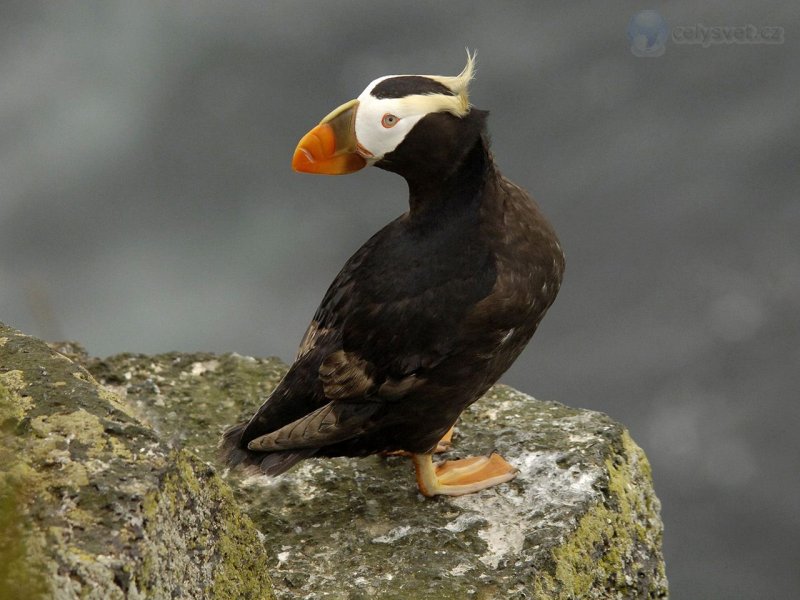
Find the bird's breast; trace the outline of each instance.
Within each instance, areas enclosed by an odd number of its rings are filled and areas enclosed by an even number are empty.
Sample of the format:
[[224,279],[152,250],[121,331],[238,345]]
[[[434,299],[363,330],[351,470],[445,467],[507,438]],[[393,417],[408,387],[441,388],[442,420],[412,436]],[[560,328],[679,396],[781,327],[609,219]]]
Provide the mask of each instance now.
[[503,326],[497,335],[506,338],[504,344],[528,337],[554,301],[560,287],[564,264],[563,252],[552,227],[525,192],[502,178],[497,187],[485,203],[482,218],[482,235],[488,248],[495,271],[494,284],[489,294],[475,307],[474,316]]
[[477,218],[452,218],[443,220],[431,227],[415,227],[401,221],[373,248],[360,268],[359,287],[377,302],[390,301],[441,294],[453,294],[461,302],[477,302],[489,293],[496,278],[494,259],[491,249],[480,234],[480,224]]

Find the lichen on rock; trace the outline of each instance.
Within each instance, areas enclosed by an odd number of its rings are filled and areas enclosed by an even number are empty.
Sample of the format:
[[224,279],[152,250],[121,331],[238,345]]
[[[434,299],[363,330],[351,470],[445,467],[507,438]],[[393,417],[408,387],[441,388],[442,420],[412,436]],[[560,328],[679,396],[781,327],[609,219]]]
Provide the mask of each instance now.
[[207,465],[183,449],[169,447],[112,391],[100,385],[86,369],[39,341],[0,324],[0,433],[3,441],[0,459],[0,534],[4,542],[0,554],[0,598],[249,598],[272,598],[271,583],[264,567],[268,556],[250,519],[240,512],[227,485]]
[[[280,598],[665,598],[668,592],[661,549],[662,526],[647,459],[623,427],[603,414],[536,400],[500,384],[469,409],[458,423],[454,446],[446,458],[498,450],[521,471],[515,481],[466,497],[425,499],[417,492],[410,462],[400,456],[307,461],[279,478],[227,476],[238,500],[262,532],[271,554],[267,564]],[[204,460],[214,463],[218,436],[225,426],[251,415],[285,373],[286,366],[275,360],[223,355],[173,353],[154,356],[124,355],[88,362],[89,371],[123,395],[127,404],[155,427],[161,437],[189,447]]]
[[0,552],[0,600],[7,598],[272,598],[279,598],[594,598],[666,598],[667,584],[661,550],[662,526],[647,459],[624,428],[605,415],[538,400],[499,384],[461,416],[448,459],[497,450],[520,470],[516,480],[466,497],[425,499],[417,492],[411,464],[402,456],[308,461],[276,479],[217,472],[216,443],[224,427],[249,416],[281,379],[287,367],[278,360],[207,354],[122,355],[94,360],[77,344],[48,345],[0,324]]
[[[27,485],[29,477],[25,469],[21,467],[17,458],[18,449],[10,432],[11,428],[23,417],[28,404],[14,392],[22,384],[19,371],[0,374],[0,541],[0,599],[27,598],[34,600],[45,598],[50,589],[46,581],[45,566],[40,558],[41,538],[34,531],[24,506],[31,500],[31,488]],[[8,338],[0,338],[0,344],[7,342]]]

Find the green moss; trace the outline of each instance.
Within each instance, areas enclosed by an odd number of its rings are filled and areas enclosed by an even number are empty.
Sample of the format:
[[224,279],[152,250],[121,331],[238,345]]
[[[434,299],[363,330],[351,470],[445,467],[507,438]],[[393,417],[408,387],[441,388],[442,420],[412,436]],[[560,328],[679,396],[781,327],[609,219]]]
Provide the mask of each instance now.
[[221,563],[216,574],[210,596],[222,600],[250,599],[257,600],[268,600],[274,598],[271,581],[264,561],[265,549],[251,520],[240,512],[231,510],[235,503],[232,492],[215,476],[211,483],[222,500],[223,511],[222,520],[226,525],[221,533],[218,545],[221,556]]
[[[35,496],[35,492],[29,481],[29,473],[19,468],[16,457],[19,447],[16,437],[9,431],[24,414],[25,400],[0,382],[0,419],[9,426],[0,431],[0,541],[0,599],[29,598],[35,600],[49,596],[49,588],[40,549],[41,545],[31,526],[27,505]],[[2,380],[7,383],[12,379],[7,372]]]
[[[628,432],[622,434],[622,454],[609,457],[605,462],[608,473],[608,494],[605,501],[592,508],[580,520],[578,526],[567,541],[551,551],[555,572],[539,574],[534,586],[534,594],[537,599],[566,600],[576,598],[606,598],[621,593],[626,597],[649,598],[667,598],[667,585],[662,561],[652,561],[652,549],[661,547],[661,531],[658,519],[658,502],[653,494],[642,491],[652,489],[650,465],[642,450],[632,440]],[[649,568],[653,571],[645,577],[642,571]],[[649,582],[645,589],[641,589],[641,581]]]
[[32,405],[30,399],[13,392],[24,389],[25,385],[23,372],[16,369],[0,374],[0,409],[0,425],[7,429],[16,426],[17,423],[23,419],[25,415]]
[[23,489],[0,480],[0,538],[2,542],[0,546],[0,599],[30,598],[35,599],[49,597],[49,588],[42,563],[38,558],[29,520],[25,508],[25,495]]
[[[156,554],[152,552],[145,552],[138,569],[131,573],[134,585],[139,590],[147,597],[150,590],[150,584],[154,579],[154,573],[157,560]],[[158,498],[159,494],[154,490],[147,493],[142,502],[142,519],[145,526],[156,521],[158,509]]]
[[0,600],[51,597],[50,586],[63,598],[167,598],[177,590],[185,597],[272,598],[270,581],[263,567],[268,558],[251,522],[240,514],[230,492],[209,467],[183,451],[174,451],[134,415],[134,411],[112,390],[101,387],[90,373],[34,338],[26,337],[0,323],[0,502]]
[[[157,493],[148,494],[142,506],[146,535],[150,540],[139,572],[134,575],[137,588],[146,594],[156,590],[179,588],[189,595],[225,599],[273,599],[272,586],[266,569],[267,557],[265,549],[251,521],[238,510],[230,490],[210,468],[184,451],[170,453],[169,461],[170,467],[162,476]],[[176,540],[183,546],[179,554],[170,546]]]
[[24,379],[24,373],[20,370],[10,370],[0,374],[0,383],[10,391],[15,390],[17,391],[23,389],[26,385]]

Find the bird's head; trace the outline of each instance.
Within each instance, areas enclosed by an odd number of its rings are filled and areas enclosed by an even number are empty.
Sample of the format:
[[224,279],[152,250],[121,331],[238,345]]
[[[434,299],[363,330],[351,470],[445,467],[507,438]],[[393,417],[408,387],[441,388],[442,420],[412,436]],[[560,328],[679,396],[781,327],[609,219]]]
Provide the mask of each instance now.
[[[474,136],[482,127],[485,112],[470,108],[467,90],[475,68],[474,55],[468,54],[467,64],[458,76],[406,75],[385,76],[372,81],[358,97],[336,108],[300,140],[293,157],[292,166],[298,172],[321,174],[345,174],[373,165],[405,175],[410,169],[440,170],[444,163],[453,163],[464,151],[463,136]],[[470,127],[469,116],[473,113],[481,114]]]

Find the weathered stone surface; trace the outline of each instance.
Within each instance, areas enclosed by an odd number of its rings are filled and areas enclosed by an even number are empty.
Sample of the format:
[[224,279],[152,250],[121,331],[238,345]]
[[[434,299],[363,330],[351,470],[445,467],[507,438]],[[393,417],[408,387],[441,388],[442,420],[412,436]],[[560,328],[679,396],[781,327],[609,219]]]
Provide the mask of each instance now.
[[[498,449],[521,472],[515,481],[468,497],[425,499],[417,492],[410,462],[402,457],[308,461],[277,479],[252,478],[243,480],[236,474],[226,476],[243,505],[264,535],[271,554],[266,563],[280,598],[664,598],[668,594],[661,549],[662,525],[647,459],[622,426],[602,414],[539,401],[504,386],[497,386],[461,418],[450,456],[459,457]],[[250,415],[286,371],[276,359],[259,360],[235,355],[167,354],[155,356],[123,355],[87,363],[89,370],[122,397],[130,410],[153,426],[162,438],[193,451],[203,460],[214,463],[218,437],[224,426]]]
[[[0,598],[116,599],[207,598],[273,598],[267,570],[268,555],[250,519],[242,515],[228,486],[202,461],[185,450],[168,445],[113,392],[97,383],[85,368],[40,342],[0,323]],[[61,348],[73,358],[82,358],[79,348]]]
[[[228,475],[225,483],[214,472],[217,439],[224,426],[250,414],[286,371],[278,360],[207,354],[122,355],[103,360],[89,358],[78,345],[59,345],[58,354],[41,342],[0,325],[0,594],[0,598],[270,598],[269,572],[280,598],[663,598],[668,593],[661,551],[662,527],[647,460],[623,428],[602,414],[539,401],[499,385],[461,418],[450,456],[458,457],[497,449],[521,470],[515,481],[467,497],[426,499],[417,493],[409,460],[400,457],[309,461],[275,480]],[[254,518],[261,537],[237,506]]]

